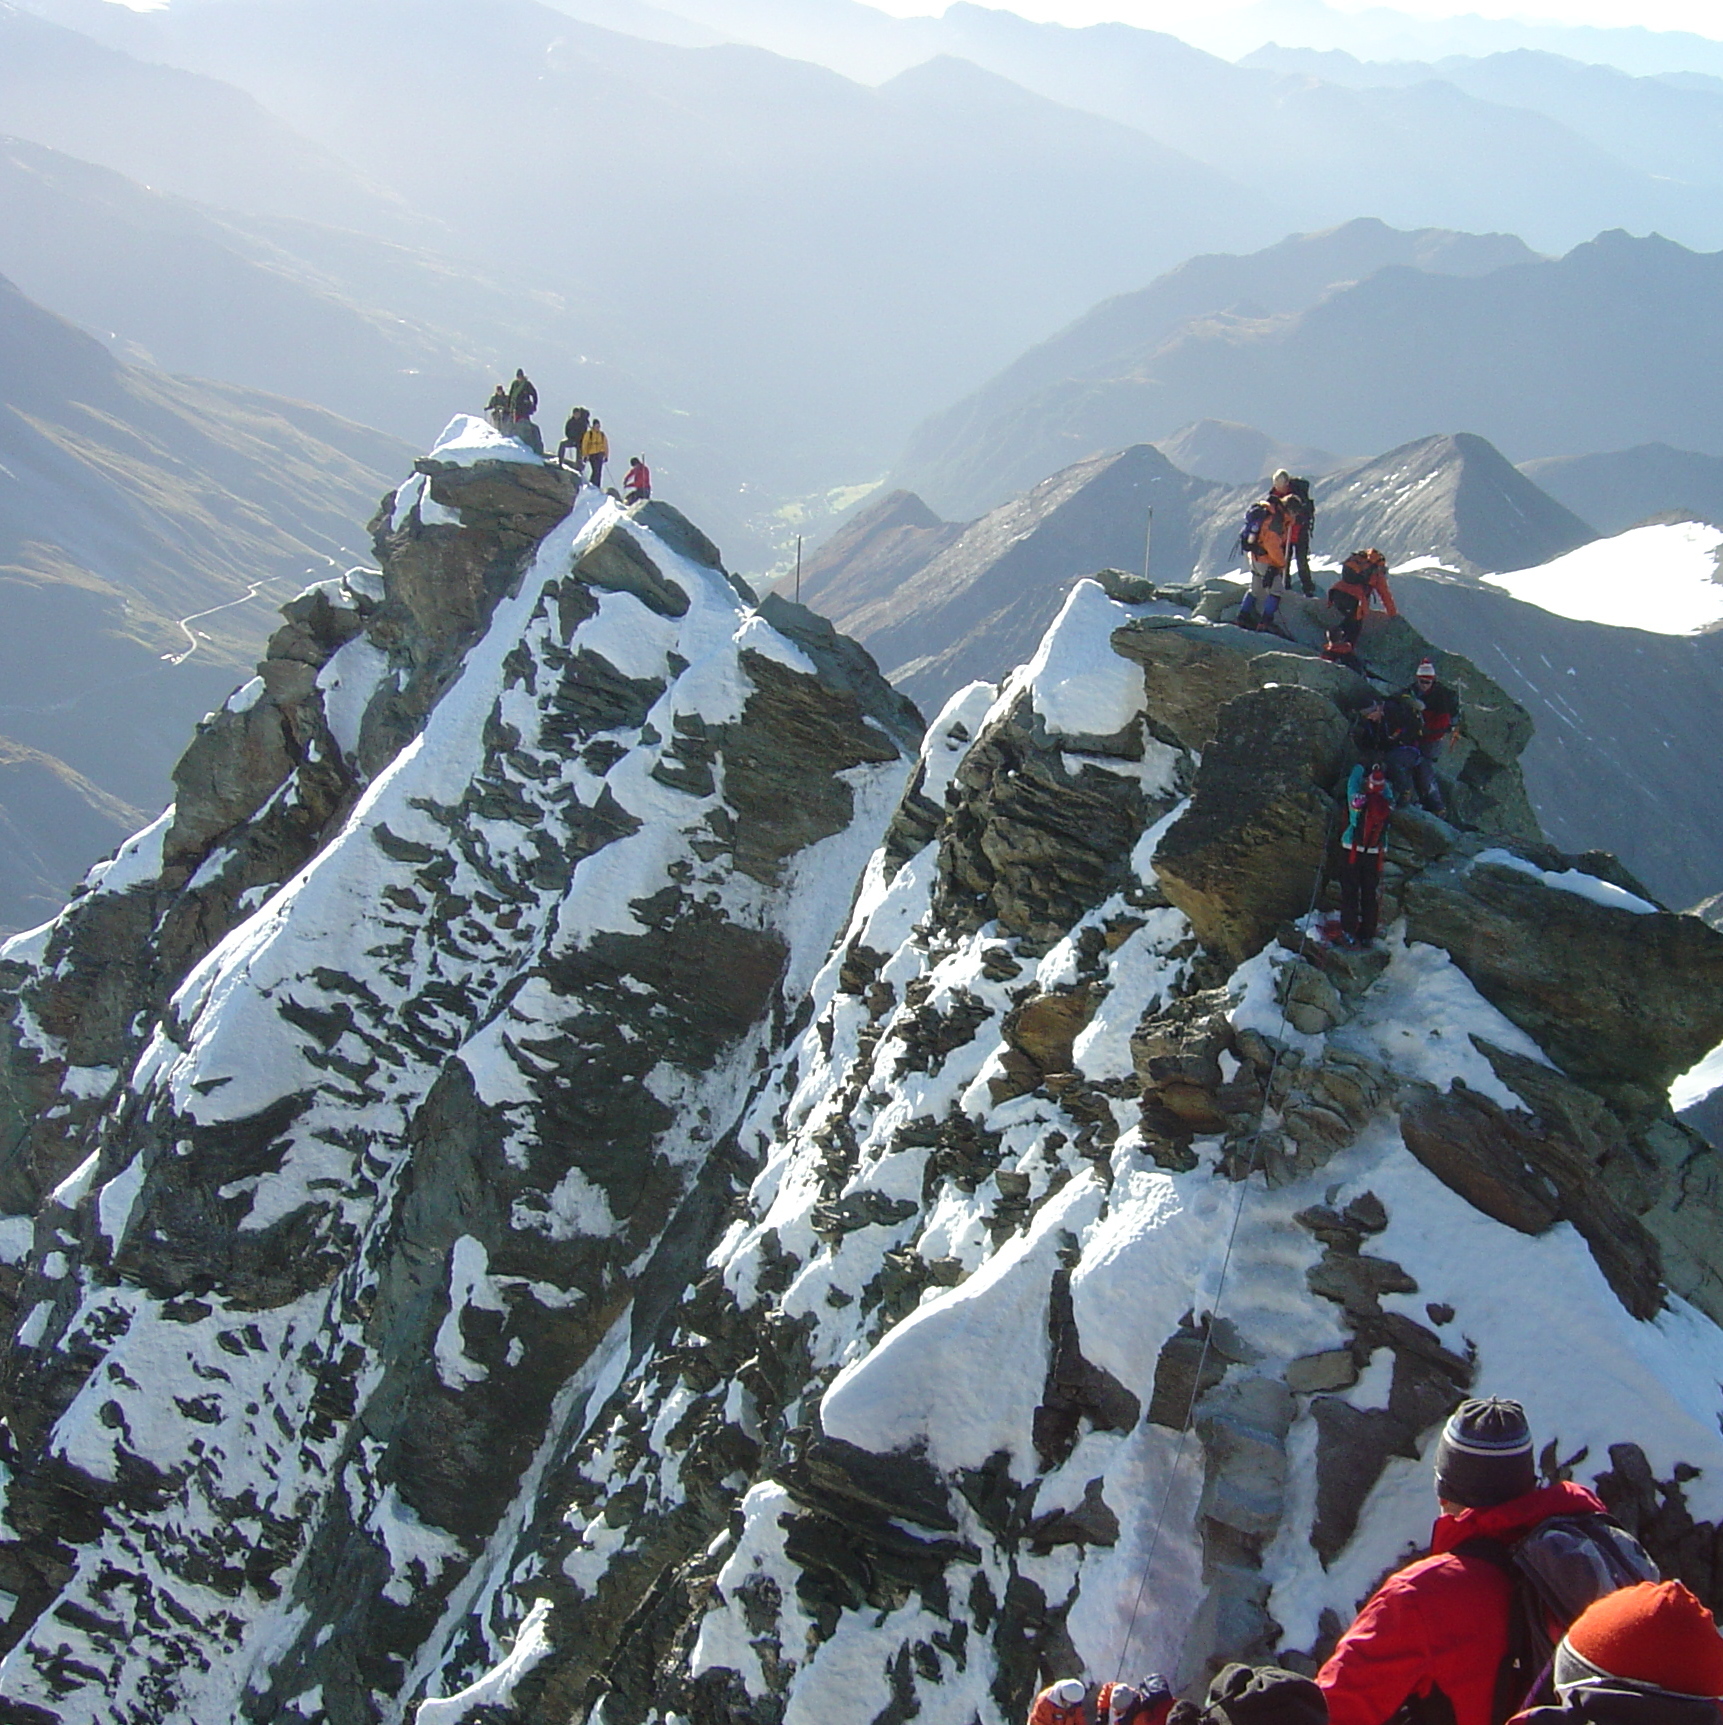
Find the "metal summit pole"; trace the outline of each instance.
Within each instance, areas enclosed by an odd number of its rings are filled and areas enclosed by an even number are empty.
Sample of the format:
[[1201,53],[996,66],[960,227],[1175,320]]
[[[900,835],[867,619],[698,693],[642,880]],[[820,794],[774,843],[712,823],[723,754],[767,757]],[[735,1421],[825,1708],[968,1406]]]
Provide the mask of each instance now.
[[800,604],[800,589],[802,554],[802,536],[798,534],[796,544],[795,589],[795,601]]
[[1143,567],[1143,575],[1146,583],[1149,578],[1149,571],[1150,555],[1152,544],[1153,520],[1153,505],[1148,510]]

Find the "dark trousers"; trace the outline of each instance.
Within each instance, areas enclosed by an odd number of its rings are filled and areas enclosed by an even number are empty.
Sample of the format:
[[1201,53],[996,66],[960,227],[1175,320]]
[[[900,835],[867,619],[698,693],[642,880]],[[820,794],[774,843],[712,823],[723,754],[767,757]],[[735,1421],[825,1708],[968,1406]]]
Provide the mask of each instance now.
[[1378,896],[1382,860],[1380,852],[1357,851],[1343,845],[1338,872],[1341,902],[1341,927],[1348,937],[1368,943],[1376,938],[1378,923]]
[[1291,566],[1298,576],[1304,596],[1314,597],[1315,589],[1310,569],[1307,539],[1301,534],[1292,547]]
[[1419,746],[1403,745],[1389,751],[1386,764],[1398,804],[1403,807],[1409,806],[1415,786],[1418,801],[1427,811],[1440,815],[1446,811],[1444,801],[1431,758]]
[[591,482],[594,487],[602,487],[602,474],[606,459],[605,455],[595,453],[588,458],[591,476]]

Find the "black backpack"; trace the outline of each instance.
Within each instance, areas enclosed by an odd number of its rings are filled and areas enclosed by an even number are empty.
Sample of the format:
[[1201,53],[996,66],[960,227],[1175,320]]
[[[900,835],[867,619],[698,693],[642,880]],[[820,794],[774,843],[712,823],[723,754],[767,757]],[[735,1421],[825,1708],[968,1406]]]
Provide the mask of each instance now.
[[1479,1536],[1454,1547],[1457,1555],[1484,1558],[1506,1571],[1513,1586],[1508,1652],[1498,1670],[1491,1725],[1501,1725],[1535,1701],[1547,1685],[1556,1644],[1548,1625],[1559,1624],[1558,1637],[1595,1600],[1623,1587],[1661,1579],[1660,1570],[1634,1536],[1605,1514],[1585,1513],[1549,1518],[1510,1543]]

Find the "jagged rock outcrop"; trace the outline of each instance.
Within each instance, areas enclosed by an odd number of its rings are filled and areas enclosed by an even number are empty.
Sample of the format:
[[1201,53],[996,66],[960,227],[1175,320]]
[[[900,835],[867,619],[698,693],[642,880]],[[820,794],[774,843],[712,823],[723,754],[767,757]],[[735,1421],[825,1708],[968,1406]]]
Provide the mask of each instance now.
[[692,1275],[742,1157],[732,1127],[825,951],[907,774],[920,721],[855,648],[794,606],[759,613],[698,532],[662,504],[630,513],[472,424],[458,425],[372,523],[382,567],[294,600],[257,679],[205,724],[179,771],[182,799],[48,927],[7,947],[13,1080],[44,1104],[7,1170],[8,1238],[37,1234],[13,1281],[20,1323],[4,1370],[11,1487],[0,1583],[17,1598],[0,1685],[16,1718],[387,1717],[445,1616],[488,1588],[512,1507]]
[[[1550,1474],[1595,1481],[1671,1569],[1723,1604],[1722,1265],[1717,1157],[1656,1101],[1672,1061],[1723,1038],[1717,933],[1648,901],[1609,858],[1559,856],[1538,835],[1516,774],[1525,716],[1464,662],[1440,660],[1481,716],[1443,766],[1460,826],[1407,812],[1391,830],[1382,945],[1350,953],[1319,936],[1356,678],[1317,660],[1300,606],[1274,646],[1208,616],[1217,594],[1082,581],[1025,667],[954,697],[906,761],[910,721],[853,647],[791,607],[747,607],[685,525],[578,496],[456,661],[409,739],[361,781],[310,859],[134,1019],[110,1015],[130,1075],[91,1076],[33,1018],[109,897],[200,892],[137,863],[12,957],[19,1070],[52,1095],[42,1143],[88,1159],[10,1230],[23,1280],[4,1585],[22,1598],[0,1691],[29,1720],[102,1718],[108,1689],[167,1718],[311,1719],[785,1725],[821,1716],[1004,1721],[1050,1676],[1157,1666],[1188,1688],[1230,1656],[1307,1664],[1422,1529],[1431,1434],[1466,1393],[1523,1395]],[[385,575],[442,522],[435,474],[384,546]],[[389,652],[354,736],[412,686],[411,654]],[[1398,622],[1366,636],[1380,663],[1408,670],[1427,645]],[[1452,903],[1478,892],[1497,921],[1488,955]],[[1620,976],[1578,978],[1566,954],[1594,936]],[[364,621],[314,681],[372,637]]]

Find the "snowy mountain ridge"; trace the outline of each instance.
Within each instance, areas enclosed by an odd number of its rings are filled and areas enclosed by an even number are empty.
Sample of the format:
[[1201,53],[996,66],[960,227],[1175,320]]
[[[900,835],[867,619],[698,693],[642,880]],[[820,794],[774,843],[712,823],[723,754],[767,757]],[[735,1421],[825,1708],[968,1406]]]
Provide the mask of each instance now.
[[1443,768],[1463,829],[1408,812],[1393,829],[1382,948],[1349,954],[1312,937],[1361,680],[1309,651],[1193,616],[1188,590],[1082,580],[1022,668],[957,694],[924,735],[861,652],[804,611],[741,593],[695,528],[659,503],[626,512],[465,423],[373,523],[383,570],[301,596],[261,668],[187,752],[179,803],[46,928],[7,946],[9,1094],[27,1102],[0,1184],[19,1325],[6,1358],[7,1490],[0,1587],[14,1595],[0,1717],[46,1720],[803,1722],[1008,1721],[1048,1676],[1162,1665],[1188,1685],[1224,1656],[1311,1658],[1431,1513],[1421,1449],[1463,1393],[1523,1396],[1553,1468],[1587,1479],[1707,1598],[1723,1598],[1723,1284],[1717,1156],[1669,1116],[1667,1087],[1723,1039],[1723,934],[1664,909],[1609,856],[1563,856],[1541,838],[1518,772],[1530,721],[1483,673],[1394,620],[1371,619],[1364,649],[1390,678],[1431,652],[1474,716]]

